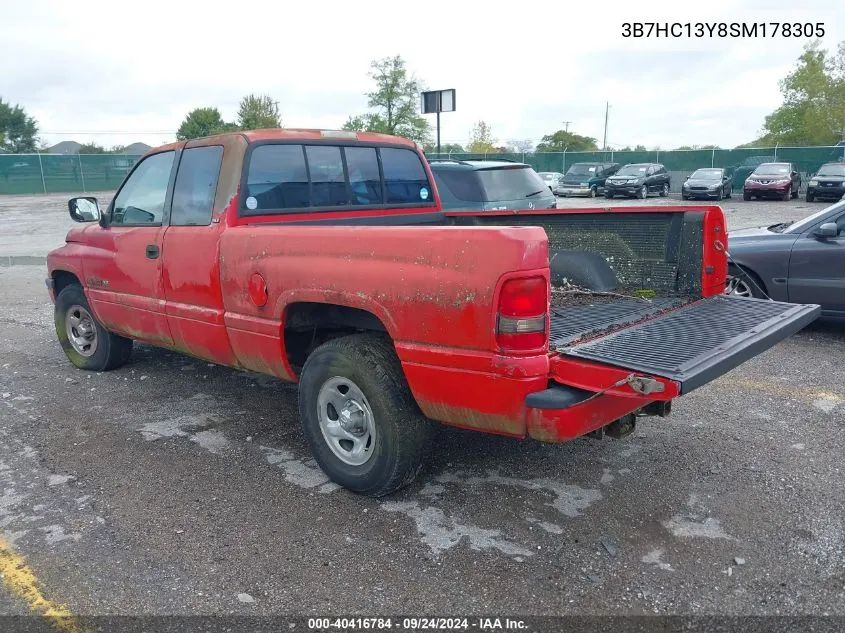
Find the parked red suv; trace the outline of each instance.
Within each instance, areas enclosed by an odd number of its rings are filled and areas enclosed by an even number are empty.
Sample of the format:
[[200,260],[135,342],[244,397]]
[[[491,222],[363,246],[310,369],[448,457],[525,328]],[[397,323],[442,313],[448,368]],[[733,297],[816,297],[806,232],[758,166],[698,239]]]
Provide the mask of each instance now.
[[744,182],[744,200],[748,201],[753,198],[775,197],[785,200],[798,197],[801,184],[801,177],[793,164],[786,162],[761,163],[749,176]]

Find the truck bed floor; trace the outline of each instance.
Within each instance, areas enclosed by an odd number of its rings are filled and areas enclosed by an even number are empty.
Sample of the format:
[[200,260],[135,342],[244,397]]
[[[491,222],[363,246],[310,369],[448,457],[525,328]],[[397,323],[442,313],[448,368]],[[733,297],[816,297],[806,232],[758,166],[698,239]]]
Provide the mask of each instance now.
[[635,299],[617,298],[610,299],[597,297],[595,303],[567,306],[556,306],[551,309],[550,335],[551,347],[559,351],[582,340],[639,322],[654,315],[682,305],[691,300],[687,298],[670,297],[653,299],[649,302]]

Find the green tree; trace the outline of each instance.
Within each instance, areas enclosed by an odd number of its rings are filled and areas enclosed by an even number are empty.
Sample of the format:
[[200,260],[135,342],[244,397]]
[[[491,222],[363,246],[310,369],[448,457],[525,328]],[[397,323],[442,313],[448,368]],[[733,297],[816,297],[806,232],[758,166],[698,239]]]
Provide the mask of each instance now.
[[508,153],[528,153],[534,151],[534,145],[532,139],[512,139],[507,142],[506,149]]
[[176,135],[178,140],[183,140],[207,136],[234,130],[238,128],[233,124],[224,122],[220,113],[217,108],[211,107],[205,108],[197,108],[188,113],[188,114],[181,124]]
[[794,68],[779,84],[784,103],[765,118],[761,137],[746,145],[755,146],[773,146],[777,144],[786,146],[834,145],[845,137],[845,41],[839,43],[838,52],[835,56],[820,47],[820,41],[816,40],[806,45]]
[[117,144],[118,145],[113,145],[108,151],[108,153],[115,154],[119,154],[125,150],[126,146],[125,145]]
[[89,143],[82,144],[77,153],[84,154],[103,154],[107,151],[101,146],[93,142]]
[[583,136],[563,130],[559,130],[550,135],[543,136],[540,143],[535,147],[537,152],[585,151],[597,151],[598,149],[595,138]]
[[718,145],[685,145],[675,148],[675,150],[706,150],[721,149]]
[[495,153],[499,151],[496,145],[496,141],[493,137],[491,127],[485,121],[481,120],[474,124],[470,134],[470,138],[466,149],[470,153]]
[[12,107],[10,103],[4,102],[0,97],[0,148],[11,153],[23,153],[36,151],[38,127],[36,121],[31,117],[18,105]]
[[403,59],[399,55],[373,61],[368,75],[375,83],[375,90],[366,94],[368,98],[368,106],[373,112],[350,117],[343,126],[343,129],[376,132],[395,135],[410,139],[424,145],[430,140],[430,123],[418,113],[419,96],[422,86],[415,76],[409,73]]
[[278,102],[273,100],[269,95],[260,95],[249,94],[241,100],[239,107],[237,122],[239,128],[243,130],[248,130],[270,128],[278,128],[282,127],[281,116],[280,118]]

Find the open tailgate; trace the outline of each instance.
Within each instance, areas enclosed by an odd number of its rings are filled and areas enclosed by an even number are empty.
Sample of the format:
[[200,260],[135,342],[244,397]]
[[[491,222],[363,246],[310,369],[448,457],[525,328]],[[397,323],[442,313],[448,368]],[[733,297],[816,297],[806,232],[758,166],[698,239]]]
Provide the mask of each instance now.
[[[717,295],[662,312],[635,323],[585,341],[552,340],[553,349],[564,355],[671,379],[680,383],[682,394],[704,385],[771,347],[803,328],[819,316],[821,309],[818,305],[793,304],[766,300]],[[619,326],[617,318],[609,314],[608,330]]]

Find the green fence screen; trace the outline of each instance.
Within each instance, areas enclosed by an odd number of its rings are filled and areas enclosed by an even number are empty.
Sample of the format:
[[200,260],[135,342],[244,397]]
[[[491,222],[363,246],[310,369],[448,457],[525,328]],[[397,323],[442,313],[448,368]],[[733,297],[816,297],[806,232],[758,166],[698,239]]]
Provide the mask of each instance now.
[[[734,174],[734,189],[741,188],[745,179],[758,164],[775,160],[793,162],[806,180],[825,162],[845,160],[845,146],[791,148],[781,147],[736,149],[732,150],[698,150],[602,152],[519,153],[473,154],[428,154],[428,158],[475,159],[506,159],[530,164],[537,171],[565,172],[573,163],[602,161],[622,163],[654,162],[663,164],[672,175],[672,190],[677,191],[684,178],[699,167],[722,167],[731,169]],[[104,191],[114,191],[140,156],[101,154],[0,154],[0,194],[77,193]]]
[[130,169],[140,157],[131,155],[72,154],[63,155],[42,154],[0,154],[0,194],[67,193],[80,193],[102,191],[112,191],[117,188]]

